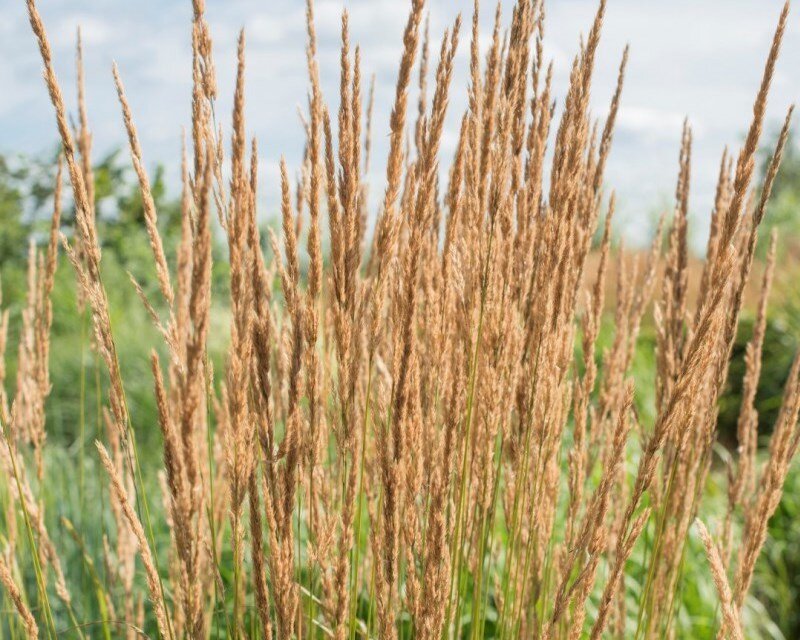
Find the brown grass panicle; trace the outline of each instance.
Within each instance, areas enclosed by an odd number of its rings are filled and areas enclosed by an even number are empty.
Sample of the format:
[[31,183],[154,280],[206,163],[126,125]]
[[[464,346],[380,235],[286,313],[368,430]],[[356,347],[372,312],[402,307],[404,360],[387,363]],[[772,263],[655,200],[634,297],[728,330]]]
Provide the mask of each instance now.
[[[701,512],[716,433],[717,413],[763,217],[789,131],[790,109],[757,201],[753,181],[767,99],[789,10],[781,12],[743,149],[722,156],[705,260],[697,283],[688,266],[693,133],[687,121],[682,134],[673,217],[662,219],[649,251],[637,254],[612,247],[613,193],[607,198],[604,178],[627,69],[626,47],[605,121],[595,121],[588,107],[607,3],[602,1],[572,63],[563,110],[555,111],[552,63],[545,58],[545,9],[542,0],[515,1],[507,28],[498,3],[489,42],[482,42],[477,0],[469,31],[469,84],[452,159],[442,158],[462,17],[445,32],[434,55],[424,0],[411,0],[389,123],[385,181],[377,210],[371,211],[366,177],[372,158],[374,77],[364,106],[364,65],[343,12],[337,110],[323,96],[313,1],[306,1],[308,104],[301,117],[306,139],[295,185],[285,160],[280,163],[280,237],[269,231],[270,253],[264,252],[259,224],[258,146],[245,121],[246,34],[239,33],[230,139],[215,119],[217,85],[211,33],[202,0],[192,1],[191,127],[183,151],[180,238],[175,248],[164,243],[131,102],[115,66],[113,71],[161,296],[153,302],[133,283],[165,343],[151,358],[153,390],[163,442],[162,513],[148,499],[134,426],[130,419],[101,269],[81,40],[77,40],[78,125],[71,131],[43,20],[34,0],[27,0],[76,207],[75,232],[63,244],[93,318],[94,348],[108,376],[105,445],[97,448],[110,482],[111,533],[99,551],[120,589],[104,592],[106,623],[122,618],[132,638],[149,598],[148,628],[165,638],[205,638],[221,627],[232,638],[480,638],[486,636],[539,638],[622,637],[635,624],[636,637],[658,638],[675,631],[676,596],[691,524]],[[61,169],[46,254],[32,249],[14,398],[0,384],[1,463],[12,488],[0,577],[27,634],[54,633],[53,609],[74,615],[64,573],[31,482],[42,479],[53,278],[58,243]],[[773,238],[747,356],[737,462],[730,465],[730,487],[718,545],[698,523],[722,606],[719,634],[741,638],[741,610],[800,435],[800,358],[795,361],[765,463],[758,469],[755,407],[775,246]],[[639,415],[631,372],[641,327],[654,322],[657,348],[654,421]],[[19,507],[33,549],[40,609],[31,609],[14,571],[23,549],[15,518]],[[222,304],[229,310],[229,345],[223,374],[215,385],[207,347],[212,314]],[[230,299],[216,301],[210,285],[216,217],[228,248]],[[627,563],[645,530],[650,537],[641,571]],[[641,596],[633,611],[625,598],[626,582],[638,580]],[[598,354],[605,313],[613,317],[609,348]],[[163,517],[170,534],[167,550],[154,534],[153,520]],[[0,315],[0,355],[6,351],[9,315]],[[46,598],[51,574],[60,603]],[[146,592],[135,579],[138,561],[144,569]],[[741,541],[732,540],[739,517],[744,523]],[[407,105],[416,89],[416,111]]]

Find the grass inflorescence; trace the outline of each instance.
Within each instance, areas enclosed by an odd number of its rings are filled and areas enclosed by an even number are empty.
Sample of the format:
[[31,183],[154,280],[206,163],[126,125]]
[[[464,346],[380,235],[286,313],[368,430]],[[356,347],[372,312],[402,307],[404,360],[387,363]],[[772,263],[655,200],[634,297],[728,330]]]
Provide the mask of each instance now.
[[[240,33],[230,140],[215,120],[217,86],[211,34],[202,0],[193,0],[191,127],[184,153],[179,243],[166,247],[132,109],[117,66],[113,70],[157,283],[148,291],[131,275],[132,284],[163,342],[149,356],[162,446],[160,464],[143,463],[117,351],[96,220],[90,125],[83,90],[82,47],[78,45],[79,122],[71,127],[36,0],[26,0],[62,145],[62,160],[75,205],[74,225],[59,238],[62,172],[60,164],[50,236],[44,252],[32,244],[14,393],[6,393],[5,367],[0,367],[0,456],[5,494],[0,573],[12,636],[211,638],[543,638],[662,638],[676,634],[689,542],[699,534],[720,603],[708,636],[743,638],[743,611],[756,563],[800,438],[800,357],[794,361],[764,464],[759,464],[756,395],[775,258],[775,236],[761,278],[753,337],[748,346],[737,442],[722,512],[706,510],[703,498],[715,448],[718,412],[762,222],[789,130],[791,108],[761,186],[754,179],[767,99],[787,20],[788,4],[780,15],[745,141],[737,156],[723,155],[706,254],[699,273],[689,270],[688,221],[693,141],[688,122],[681,140],[674,215],[660,224],[650,250],[637,254],[612,249],[613,197],[603,187],[629,51],[622,52],[617,85],[604,123],[590,116],[590,91],[606,6],[603,0],[573,62],[563,108],[555,110],[552,66],[544,57],[545,12],[542,0],[517,0],[506,29],[498,6],[490,42],[480,43],[478,1],[469,28],[469,86],[452,159],[441,158],[457,49],[464,38],[460,16],[435,46],[425,25],[425,0],[411,0],[391,114],[383,190],[373,212],[366,177],[370,165],[373,91],[365,92],[360,49],[350,43],[348,14],[342,16],[338,111],[332,110],[321,88],[313,1],[307,0],[308,99],[305,150],[296,186],[280,161],[280,232],[263,239],[258,214],[258,148],[245,123],[246,38]],[[80,521],[62,520],[68,537],[52,539],[40,491],[70,491],[70,487],[47,488],[46,419],[53,284],[60,244],[75,271],[80,306],[92,316],[86,344],[104,366],[102,428],[96,431],[99,478],[83,474],[93,450],[80,448]],[[654,420],[641,417],[631,370],[643,322],[656,333]],[[214,372],[208,346],[213,312],[227,308],[228,348],[223,370]],[[214,233],[225,238],[229,271],[227,300],[212,288]],[[102,488],[102,535],[87,531],[82,512],[92,483]],[[73,577],[62,570],[61,547],[71,545],[81,571]],[[605,311],[614,319],[607,348],[599,346]],[[419,97],[415,115],[408,100],[418,65]],[[0,321],[0,355],[5,355],[9,315]],[[92,409],[81,408],[81,438]]]

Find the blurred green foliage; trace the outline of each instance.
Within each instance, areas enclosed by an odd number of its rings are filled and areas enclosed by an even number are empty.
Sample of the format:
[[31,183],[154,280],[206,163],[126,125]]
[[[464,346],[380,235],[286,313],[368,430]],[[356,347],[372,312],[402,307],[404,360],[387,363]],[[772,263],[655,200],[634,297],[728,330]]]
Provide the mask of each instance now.
[[795,464],[787,479],[782,500],[770,523],[770,532],[757,567],[753,588],[753,592],[759,601],[764,603],[768,616],[778,624],[785,638],[800,638],[800,525],[800,468]]
[[[112,327],[116,342],[133,426],[144,446],[155,445],[160,452],[160,435],[157,427],[149,360],[151,349],[163,349],[163,342],[137,295],[129,278],[134,276],[157,311],[164,312],[145,228],[140,190],[127,158],[117,151],[102,158],[94,168],[97,224],[102,253],[102,276],[110,302]],[[73,269],[61,252],[53,294],[53,322],[50,357],[52,389],[47,408],[48,436],[55,445],[84,447],[103,429],[99,411],[105,397],[105,369],[91,348],[91,324],[88,310],[79,304]],[[26,274],[29,242],[45,245],[52,212],[52,198],[57,162],[55,154],[41,158],[0,158],[0,282],[3,292],[3,306],[10,311],[7,385],[15,379],[16,352],[21,310],[25,303]],[[180,200],[167,193],[163,168],[157,167],[151,174],[151,186],[159,221],[159,228],[170,263],[174,265],[174,255],[180,235]],[[214,289],[217,301],[223,301],[216,314],[224,319],[224,303],[227,299],[227,275],[223,244],[215,243]],[[68,239],[73,235],[74,209],[67,183],[65,187],[61,231]],[[216,335],[209,340],[214,363],[221,366],[225,346]]]
[[[779,235],[779,251],[783,253],[790,251],[795,257],[800,246],[800,144],[791,129],[783,153],[780,169],[774,181],[765,219],[762,225],[762,252],[766,244],[763,240],[767,238],[771,229],[776,229]],[[773,143],[765,146],[761,154],[760,175],[764,176],[774,150],[776,134],[773,134]]]

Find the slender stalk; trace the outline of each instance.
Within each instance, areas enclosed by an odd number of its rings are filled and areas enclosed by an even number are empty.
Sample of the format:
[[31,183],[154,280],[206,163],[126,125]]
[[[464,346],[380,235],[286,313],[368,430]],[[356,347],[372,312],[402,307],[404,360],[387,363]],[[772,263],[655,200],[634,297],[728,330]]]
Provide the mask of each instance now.
[[352,571],[353,577],[350,599],[350,615],[349,636],[350,640],[354,640],[357,612],[359,585],[361,531],[363,504],[363,483],[365,467],[367,427],[369,420],[369,402],[371,394],[372,376],[372,357],[368,363],[368,369],[364,413],[361,432],[361,447],[359,465],[358,496],[354,542]]
[[39,599],[45,615],[45,625],[49,638],[55,638],[56,632],[53,617],[40,560],[27,505],[24,495],[15,453],[11,442],[7,427],[4,423],[0,422],[0,430],[2,430],[2,436],[8,451],[12,467],[12,472],[24,517],[26,534],[39,592]]

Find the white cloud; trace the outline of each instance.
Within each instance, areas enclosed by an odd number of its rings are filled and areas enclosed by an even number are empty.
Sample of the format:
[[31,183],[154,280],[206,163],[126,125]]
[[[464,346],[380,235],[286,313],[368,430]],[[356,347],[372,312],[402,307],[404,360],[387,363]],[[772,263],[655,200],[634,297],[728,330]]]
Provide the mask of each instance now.
[[[645,135],[653,138],[674,141],[676,134],[680,131],[684,121],[684,116],[680,114],[653,108],[632,106],[622,106],[619,111],[617,121],[619,129],[624,130],[634,135]],[[698,128],[696,123],[692,123],[694,131]]]
[[75,45],[77,28],[80,27],[83,44],[85,48],[95,46],[105,45],[112,39],[115,30],[111,23],[102,17],[88,12],[84,12],[65,15],[55,26],[51,33],[52,44],[57,47],[71,47]]

